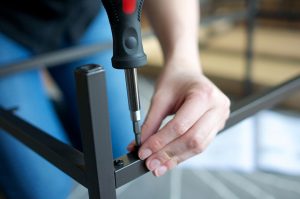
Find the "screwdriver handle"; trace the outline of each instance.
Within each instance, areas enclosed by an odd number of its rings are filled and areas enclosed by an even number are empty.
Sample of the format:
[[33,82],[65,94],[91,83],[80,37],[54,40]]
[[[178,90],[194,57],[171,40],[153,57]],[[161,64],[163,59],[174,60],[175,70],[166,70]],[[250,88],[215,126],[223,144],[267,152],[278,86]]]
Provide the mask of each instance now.
[[119,69],[128,69],[140,67],[147,63],[147,58],[144,52],[142,43],[141,32],[141,24],[140,26],[142,8],[144,0],[102,0],[103,4],[108,16],[111,28],[113,39],[113,51],[112,64],[114,68]]

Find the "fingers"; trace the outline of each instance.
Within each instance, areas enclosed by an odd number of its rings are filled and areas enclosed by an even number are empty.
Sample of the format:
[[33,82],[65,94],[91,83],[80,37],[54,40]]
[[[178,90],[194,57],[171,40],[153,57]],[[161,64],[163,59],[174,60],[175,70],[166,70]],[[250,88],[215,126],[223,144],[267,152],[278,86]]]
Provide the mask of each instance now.
[[[164,118],[168,115],[172,106],[171,101],[170,99],[169,101],[166,95],[164,98],[153,97],[151,103],[149,110],[143,125],[142,126],[142,135],[141,140],[142,138],[142,143],[149,137],[158,131]],[[127,147],[128,152],[129,151],[134,151],[135,149],[135,141],[132,141]]]
[[[207,79],[203,77],[181,83],[181,85],[173,87],[174,91],[164,90],[166,92],[160,92],[159,99],[157,94],[152,100],[151,107],[148,114],[142,129],[142,145],[138,153],[140,159],[146,159],[146,167],[153,172],[155,176],[160,176],[177,165],[181,162],[203,151],[213,139],[218,131],[225,126],[224,124],[229,115],[230,100]],[[167,115],[176,112],[175,117],[162,128],[159,130],[161,123]],[[134,145],[132,144],[128,148],[134,151]],[[160,95],[163,93],[167,96]]]
[[152,136],[144,143],[139,151],[139,156],[141,159],[145,159],[149,157],[153,153],[157,152],[163,148],[168,144],[176,139],[180,137],[188,131],[199,119],[206,111],[210,109],[211,102],[210,102],[202,95],[196,95],[194,94],[187,97],[183,104],[177,112],[174,118],[170,121],[160,130]]
[[[172,158],[171,158],[167,161],[161,164],[163,165],[152,171],[153,174],[158,177],[164,175],[167,171],[172,169],[182,162],[196,155],[197,154],[190,153],[187,151],[181,151],[181,153],[179,153]],[[212,142],[216,135],[219,130],[218,129],[220,128],[216,128],[211,131],[201,145],[200,147],[202,151],[203,150],[208,147],[208,145]]]
[[171,169],[177,165],[181,162],[197,154],[202,152],[212,140],[215,136],[218,131],[223,125],[222,119],[224,116],[214,108],[204,114],[196,123],[187,133],[168,144],[164,148],[157,152],[152,154],[146,161],[146,165],[149,170],[153,171],[154,175],[159,176],[163,175],[166,171]]
[[148,113],[143,125],[142,126],[142,142],[143,142],[149,137],[153,134],[158,131],[159,127],[160,127],[163,120],[168,114],[171,108],[172,104],[170,102],[172,101],[167,98],[169,97],[162,98],[154,97],[153,99],[152,97],[151,105]]

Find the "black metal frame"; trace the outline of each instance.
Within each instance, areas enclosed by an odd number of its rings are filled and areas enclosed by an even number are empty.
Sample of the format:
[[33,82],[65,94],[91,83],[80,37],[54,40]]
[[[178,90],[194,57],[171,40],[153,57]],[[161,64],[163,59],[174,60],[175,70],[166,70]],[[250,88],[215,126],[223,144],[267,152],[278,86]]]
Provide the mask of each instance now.
[[245,69],[245,74],[244,91],[244,95],[246,96],[250,95],[253,91],[252,73],[253,67],[253,56],[254,58],[253,46],[254,34],[257,11],[257,0],[247,0],[247,11],[248,19],[246,23],[246,30],[247,28],[246,35],[246,39],[247,45],[245,55],[246,62]]
[[[136,153],[130,153],[113,161],[109,126],[106,90],[105,81],[105,72],[100,66],[94,65],[87,65],[79,68],[75,73],[80,114],[83,148],[83,152],[79,151],[72,147],[50,136],[46,133],[25,121],[14,114],[12,110],[6,110],[0,107],[0,127],[40,155],[84,186],[88,188],[90,199],[116,199],[116,194],[115,189],[139,177],[148,172],[143,160],[139,160]],[[243,100],[239,103],[232,107],[231,114],[224,131],[237,123],[261,110],[272,107],[300,89],[300,75],[295,78],[267,91],[252,95]],[[44,66],[52,66],[90,55],[105,49],[110,48],[111,44],[108,43],[104,45],[97,44],[92,46],[78,47],[38,56],[30,60],[14,64],[10,64],[0,68],[0,77],[21,71]],[[254,21],[249,22],[248,33],[248,44],[247,55],[249,71],[251,71],[252,47]],[[253,6],[247,10],[253,14],[254,4],[248,4]],[[238,14],[239,17],[244,14]]]
[[[82,137],[84,153],[81,152],[68,145],[61,142],[16,116],[11,110],[5,110],[0,107],[0,127],[29,147],[84,186],[88,188],[90,199],[113,199],[116,197],[115,189],[139,177],[148,172],[142,160],[139,160],[135,153],[130,153],[113,161],[110,138],[105,81],[104,69],[96,65],[89,65],[79,68],[76,72],[76,78],[81,119]],[[224,131],[237,123],[261,110],[269,108],[279,103],[300,89],[300,75],[291,80],[267,91],[256,94],[246,98],[232,108],[230,117],[224,129]],[[94,141],[97,140],[97,145]]]

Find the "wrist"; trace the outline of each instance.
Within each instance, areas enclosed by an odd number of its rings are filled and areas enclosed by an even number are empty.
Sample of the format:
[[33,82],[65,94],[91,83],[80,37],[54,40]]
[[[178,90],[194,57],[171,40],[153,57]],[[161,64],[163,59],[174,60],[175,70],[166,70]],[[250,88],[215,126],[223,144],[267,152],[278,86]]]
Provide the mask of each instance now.
[[192,47],[190,46],[181,46],[173,49],[169,51],[165,55],[165,64],[166,69],[171,68],[171,70],[178,68],[178,69],[182,69],[197,72],[201,72],[202,74],[202,67],[199,54],[200,54],[197,46]]

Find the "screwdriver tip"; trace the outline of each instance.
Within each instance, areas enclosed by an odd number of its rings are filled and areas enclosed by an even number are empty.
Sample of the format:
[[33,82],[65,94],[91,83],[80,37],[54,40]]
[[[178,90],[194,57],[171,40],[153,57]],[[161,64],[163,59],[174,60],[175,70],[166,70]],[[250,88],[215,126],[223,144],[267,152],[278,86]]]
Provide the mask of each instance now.
[[138,146],[138,148],[141,144],[141,129],[138,121],[137,121],[133,122],[133,123],[135,138],[136,146]]

